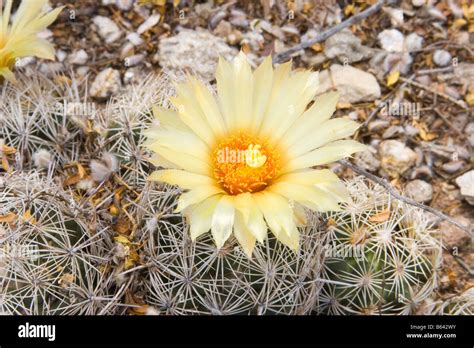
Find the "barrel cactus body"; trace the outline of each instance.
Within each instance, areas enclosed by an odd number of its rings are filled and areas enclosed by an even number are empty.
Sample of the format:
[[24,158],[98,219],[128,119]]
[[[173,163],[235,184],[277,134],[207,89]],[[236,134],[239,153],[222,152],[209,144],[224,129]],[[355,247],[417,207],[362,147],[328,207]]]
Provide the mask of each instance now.
[[148,268],[144,284],[145,302],[153,306],[162,314],[254,314],[258,315],[271,314],[310,314],[322,285],[318,281],[322,265],[324,233],[320,231],[315,215],[308,217],[309,224],[301,230],[301,241],[299,250],[295,252],[284,246],[271,236],[265,240],[264,244],[257,246],[251,258],[246,255],[238,245],[237,240],[230,240],[219,250],[209,236],[201,236],[194,242],[190,239],[187,223],[179,214],[173,213],[176,206],[177,190],[166,186],[151,188],[145,195],[141,206],[148,209],[143,218],[145,226],[140,237],[145,244]]
[[68,203],[60,188],[51,181],[40,177],[34,172],[22,174],[15,174],[5,177],[0,195],[0,209],[1,223],[0,246],[2,251],[0,289],[0,311],[7,314],[49,315],[60,314],[109,314],[115,312],[114,287],[107,255],[110,248],[104,231],[97,230],[72,207]]
[[430,296],[437,285],[437,269],[440,264],[441,246],[434,237],[426,215],[422,212],[393,200],[381,187],[367,184],[361,179],[357,179],[349,184],[353,201],[342,208],[340,212],[330,213],[326,215],[329,233],[324,270],[325,285],[317,307],[317,312],[331,314],[413,314],[422,303]]

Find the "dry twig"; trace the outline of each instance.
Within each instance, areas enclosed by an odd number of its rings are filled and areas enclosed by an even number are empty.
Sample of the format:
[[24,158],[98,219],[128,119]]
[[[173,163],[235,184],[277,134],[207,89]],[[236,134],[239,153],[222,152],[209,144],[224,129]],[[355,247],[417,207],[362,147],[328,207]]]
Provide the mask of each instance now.
[[288,59],[295,53],[301,50],[303,50],[317,43],[324,41],[331,36],[344,29],[354,24],[359,21],[364,19],[373,14],[379,11],[383,6],[396,2],[397,1],[391,0],[379,0],[379,1],[364,11],[355,15],[340,23],[322,32],[318,35],[311,39],[294,46],[287,50],[279,53],[273,56],[273,64],[279,63]]

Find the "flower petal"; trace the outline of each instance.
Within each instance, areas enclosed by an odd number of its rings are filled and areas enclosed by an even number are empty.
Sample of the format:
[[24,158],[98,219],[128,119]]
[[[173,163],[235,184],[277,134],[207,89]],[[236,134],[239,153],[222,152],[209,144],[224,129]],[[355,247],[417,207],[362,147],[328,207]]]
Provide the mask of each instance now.
[[272,57],[269,55],[263,61],[260,65],[255,71],[253,75],[254,83],[253,114],[251,125],[251,129],[259,129],[263,120],[266,109],[267,109],[272,89],[273,77]]
[[160,127],[174,129],[184,131],[192,131],[184,122],[182,122],[177,112],[176,111],[156,106],[153,106],[153,113],[155,118],[159,120],[160,124]]
[[214,213],[212,217],[211,228],[211,232],[218,248],[221,248],[230,236],[232,232],[234,221],[235,214],[235,210],[232,197],[223,195],[221,198],[215,209]]
[[332,195],[325,192],[315,186],[300,185],[286,182],[282,182],[272,185],[268,189],[269,191],[287,198],[290,200],[295,201],[313,210],[322,212],[329,211],[336,211],[340,210],[337,199]]
[[257,240],[262,244],[267,235],[267,226],[263,218],[263,214],[254,200],[252,195],[249,193],[246,193],[238,195],[234,198],[236,208],[241,214],[248,229]]
[[187,210],[184,214],[187,216],[190,227],[190,234],[193,241],[201,235],[207,232],[211,229],[213,215],[216,207],[221,198],[220,194],[210,197],[201,203]]
[[306,136],[301,139],[288,149],[286,153],[288,157],[293,158],[298,157],[308,152],[324,145],[330,142],[342,139],[351,135],[359,128],[360,124],[351,120],[342,118],[336,118],[327,121],[322,124],[312,133]]
[[339,98],[339,92],[329,92],[317,97],[313,105],[299,117],[280,139],[280,146],[283,148],[288,148],[318,128],[320,124],[330,119],[336,108],[336,105]]
[[219,61],[216,72],[217,88],[220,108],[226,122],[227,128],[229,131],[245,129],[249,128],[252,120],[252,113],[254,81],[251,67],[244,53],[240,52],[238,56],[234,58],[231,64],[226,63],[222,60]]
[[282,171],[284,173],[315,166],[330,163],[350,155],[356,152],[366,150],[367,146],[353,140],[338,140],[296,158],[290,159]]
[[314,73],[309,71],[304,71],[295,73],[289,77],[285,84],[281,86],[281,90],[273,95],[274,99],[271,99],[269,106],[266,112],[265,117],[260,129],[261,136],[265,138],[270,137],[273,141],[277,141],[298,118],[300,117],[315,94],[318,83],[318,73]]
[[295,250],[298,248],[299,236],[294,220],[293,213],[289,201],[285,199],[280,195],[267,191],[262,191],[252,195],[261,210],[270,229],[275,236],[286,245]]
[[196,187],[185,193],[181,194],[178,200],[177,208],[176,208],[175,212],[180,212],[192,205],[199,203],[211,196],[221,193],[226,193],[222,189],[214,185],[209,185],[207,186],[202,186]]
[[256,239],[253,235],[249,230],[247,225],[246,225],[242,216],[240,213],[237,213],[235,217],[234,228],[234,234],[237,240],[244,250],[247,256],[251,258],[256,243]]

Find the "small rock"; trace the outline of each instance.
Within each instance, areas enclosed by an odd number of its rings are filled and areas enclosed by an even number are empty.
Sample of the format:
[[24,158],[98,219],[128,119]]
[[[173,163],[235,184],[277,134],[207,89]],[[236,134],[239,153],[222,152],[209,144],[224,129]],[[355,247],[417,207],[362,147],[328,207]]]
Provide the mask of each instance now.
[[65,51],[61,50],[57,50],[56,53],[56,57],[59,62],[63,62],[65,59],[67,55]]
[[454,71],[455,79],[456,77],[458,83],[462,85],[464,90],[469,90],[474,88],[474,64],[466,63],[461,63],[456,66],[455,65]]
[[431,200],[433,196],[433,190],[432,186],[428,182],[421,180],[413,180],[408,183],[405,188],[405,194],[416,201],[422,203],[427,202]]
[[403,10],[395,8],[387,7],[388,8],[384,8],[384,12],[385,12],[389,15],[391,22],[392,26],[395,27],[401,26],[404,22],[404,17]]
[[127,35],[127,39],[132,45],[137,46],[141,45],[144,41],[137,33],[133,32]]
[[376,132],[384,128],[389,127],[390,123],[389,121],[385,120],[374,120],[369,123],[367,129],[371,132]]
[[387,173],[393,177],[397,177],[415,164],[417,159],[417,154],[403,143],[397,140],[386,140],[381,143],[379,147],[379,153],[381,160],[381,166]]
[[155,14],[151,16],[146,20],[138,27],[137,32],[138,34],[142,34],[144,33],[156,25],[159,21],[161,17],[161,15],[159,14]]
[[470,145],[474,147],[474,122],[470,122],[466,127],[465,130],[466,135],[467,133],[468,140],[470,144]]
[[116,0],[116,6],[120,9],[124,11],[128,11],[133,7],[134,1],[135,0]]
[[182,71],[191,70],[195,72],[199,77],[206,81],[210,81],[214,79],[214,73],[220,55],[230,61],[238,52],[234,49],[228,46],[223,39],[213,35],[206,31],[199,31],[183,29],[177,35],[167,38],[161,40],[159,46],[159,62],[166,72],[174,76],[180,76]]
[[436,50],[433,54],[433,61],[436,65],[441,66],[445,66],[449,64],[451,60],[451,55],[448,51],[444,50]]
[[474,170],[471,170],[456,178],[455,183],[460,187],[461,193],[463,197],[469,204],[474,205]]
[[356,165],[368,171],[372,172],[376,172],[380,167],[380,161],[376,158],[374,154],[377,151],[371,147],[370,147],[366,150],[355,154],[354,159]]
[[344,30],[335,34],[326,40],[324,52],[327,57],[331,59],[337,57],[339,61],[344,62],[351,63],[360,61],[364,59],[370,58],[373,54],[372,49],[361,44],[361,40],[352,33],[348,28]]
[[380,45],[385,51],[390,52],[402,52],[404,49],[404,43],[405,39],[403,34],[399,30],[395,29],[387,29],[378,34],[378,38]]
[[120,38],[121,32],[119,28],[116,23],[107,17],[101,16],[97,16],[93,18],[93,22],[98,28],[98,32],[100,36],[104,39],[106,43],[111,43],[115,41]]
[[121,86],[120,74],[119,71],[111,68],[107,68],[99,73],[96,77],[92,84],[89,92],[92,97],[101,98],[107,98],[115,94],[120,90]]
[[221,37],[225,38],[231,34],[232,30],[232,25],[227,21],[223,20],[222,19],[213,31],[214,34],[220,37]]
[[422,49],[424,40],[421,36],[415,33],[411,33],[405,38],[404,43],[404,50],[408,52],[416,51]]
[[424,5],[425,5],[426,1],[427,0],[412,0],[412,5],[415,7],[420,7]]
[[410,124],[408,124],[404,126],[404,131],[407,136],[412,137],[413,137],[419,134],[419,129],[415,127]]
[[134,66],[142,62],[145,57],[145,55],[143,54],[137,54],[125,58],[125,66],[130,67]]
[[463,167],[464,163],[463,161],[452,161],[442,165],[442,169],[446,172],[452,174],[458,171]]
[[[471,244],[471,236],[466,232],[458,228],[447,221],[443,221],[439,224],[438,229],[441,233],[443,245],[449,252],[457,252],[465,248],[469,248]],[[461,215],[453,216],[453,219],[466,226],[470,226],[471,223],[469,219]]]
[[370,101],[380,98],[381,94],[380,87],[375,77],[371,74],[348,65],[344,66],[336,64],[333,64],[329,70],[324,70],[319,74],[320,84],[316,93],[323,93],[335,87],[341,94],[340,101],[343,102],[355,103],[359,102]]
[[89,57],[86,51],[82,49],[77,51],[76,51],[70,55],[69,60],[70,63],[72,64],[79,65],[83,65],[87,63]]

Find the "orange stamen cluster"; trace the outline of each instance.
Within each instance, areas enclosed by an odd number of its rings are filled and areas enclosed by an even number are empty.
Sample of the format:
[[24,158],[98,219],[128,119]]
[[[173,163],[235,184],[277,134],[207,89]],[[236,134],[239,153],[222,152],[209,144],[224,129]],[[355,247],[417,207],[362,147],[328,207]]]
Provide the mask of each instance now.
[[214,152],[214,174],[216,179],[223,189],[231,195],[236,195],[247,192],[257,192],[262,190],[269,185],[271,181],[277,177],[281,168],[280,161],[280,154],[273,148],[269,146],[267,142],[263,142],[255,136],[251,136],[242,132],[240,132],[232,136],[226,138],[219,143]]

